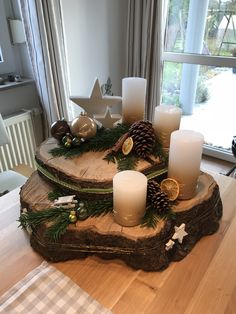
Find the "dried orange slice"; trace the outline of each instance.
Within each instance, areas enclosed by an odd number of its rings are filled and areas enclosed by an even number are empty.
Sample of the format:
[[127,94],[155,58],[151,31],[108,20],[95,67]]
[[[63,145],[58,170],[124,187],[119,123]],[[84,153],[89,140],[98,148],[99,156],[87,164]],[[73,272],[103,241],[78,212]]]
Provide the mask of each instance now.
[[171,178],[167,178],[162,181],[160,185],[161,189],[161,191],[165,193],[168,196],[169,200],[173,201],[176,200],[179,194],[179,184],[175,179]]
[[122,151],[124,155],[128,155],[131,151],[133,147],[134,143],[132,137],[128,137],[124,142],[122,146]]

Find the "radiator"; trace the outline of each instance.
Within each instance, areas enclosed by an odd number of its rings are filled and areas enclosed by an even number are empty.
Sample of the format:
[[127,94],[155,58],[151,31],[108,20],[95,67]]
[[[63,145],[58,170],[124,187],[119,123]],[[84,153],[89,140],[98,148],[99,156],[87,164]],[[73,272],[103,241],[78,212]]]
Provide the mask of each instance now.
[[4,122],[10,139],[10,144],[5,145],[0,148],[0,171],[4,171],[12,168],[21,164],[27,165],[34,169],[35,169],[34,159],[36,147],[33,125],[32,120],[32,111],[22,111],[15,115],[4,118]]

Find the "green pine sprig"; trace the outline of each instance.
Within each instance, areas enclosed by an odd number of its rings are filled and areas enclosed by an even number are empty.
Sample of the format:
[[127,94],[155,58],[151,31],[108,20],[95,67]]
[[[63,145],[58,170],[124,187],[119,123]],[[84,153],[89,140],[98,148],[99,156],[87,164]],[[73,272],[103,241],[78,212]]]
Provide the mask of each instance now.
[[[53,148],[50,152],[54,158],[55,157],[63,156],[66,158],[70,158],[81,155],[86,152],[93,151],[105,151],[112,148],[121,136],[129,131],[130,125],[124,124],[118,124],[115,128],[109,129],[101,128],[103,129],[98,130],[96,135],[92,138],[85,141],[84,143],[77,147],[73,147],[68,149],[61,144],[59,147]],[[118,170],[122,170],[135,169],[140,158],[132,152],[126,156],[120,151],[116,153],[111,151],[103,158],[109,162],[117,163]],[[155,158],[159,156],[161,161],[166,164],[168,157],[163,150],[162,146],[158,139],[156,139],[155,144],[153,148],[152,154]]]
[[155,209],[150,206],[147,206],[147,209],[145,215],[142,220],[141,225],[141,227],[153,228],[154,229],[156,228],[157,224],[160,220],[161,218],[157,213]]
[[29,228],[36,227],[46,222],[54,221],[60,214],[60,213],[64,213],[65,209],[61,208],[50,208],[42,211],[32,212],[25,212],[21,213],[21,214],[18,221],[20,222],[19,228],[20,227],[21,227],[25,229]]
[[103,200],[99,200],[95,201],[85,202],[85,207],[87,208],[90,215],[90,217],[96,217],[103,216],[113,211],[113,203],[112,199],[105,199]]
[[[42,211],[32,212],[22,212],[18,220],[20,223],[19,227],[26,229],[30,229],[34,231],[39,227],[44,224],[48,224],[50,225],[46,228],[45,235],[50,241],[55,242],[59,240],[65,233],[69,224],[71,223],[69,218],[70,210],[64,208],[58,207],[52,207]],[[106,200],[84,201],[85,208],[88,210],[88,217],[97,217],[103,215],[105,215],[113,210],[113,203],[111,198]],[[52,197],[52,195],[56,195],[58,193],[53,191],[49,193],[48,197]],[[61,197],[64,193],[59,193]]]
[[174,203],[170,202],[170,206],[167,210],[160,214],[158,214],[155,208],[150,204],[147,205],[146,211],[145,215],[142,220],[141,227],[153,228],[154,229],[156,228],[157,224],[160,220],[174,220],[176,219],[176,215],[174,211],[173,213],[172,207],[173,209],[173,204]]
[[159,140],[160,139],[156,138],[154,147],[153,148],[152,154],[155,158],[159,157],[161,161],[162,162],[167,165],[168,163],[168,155],[163,149],[162,145]]
[[117,163],[117,167],[119,171],[128,170],[134,170],[137,166],[139,159],[136,155],[131,153],[127,155],[125,155],[121,152],[116,152],[118,153],[113,152],[109,152],[104,158],[104,160],[107,160],[109,164],[109,162]]
[[48,239],[54,241],[52,242],[57,242],[66,232],[67,228],[70,223],[69,216],[69,211],[65,211],[67,212],[61,213],[58,217],[53,223],[51,226],[46,229],[45,234],[45,235]]
[[118,124],[115,128],[111,129],[107,129],[103,128],[97,131],[96,135],[90,139],[86,140],[84,143],[77,147],[67,148],[62,145],[51,150],[50,151],[53,157],[57,157],[64,156],[67,158],[72,158],[70,157],[78,156],[86,152],[93,151],[104,151],[112,147],[117,141],[124,133],[128,132],[129,128],[129,125],[125,124]]
[[48,199],[51,201],[53,201],[59,198],[60,197],[65,196],[65,193],[64,193],[58,189],[56,189],[48,193]]

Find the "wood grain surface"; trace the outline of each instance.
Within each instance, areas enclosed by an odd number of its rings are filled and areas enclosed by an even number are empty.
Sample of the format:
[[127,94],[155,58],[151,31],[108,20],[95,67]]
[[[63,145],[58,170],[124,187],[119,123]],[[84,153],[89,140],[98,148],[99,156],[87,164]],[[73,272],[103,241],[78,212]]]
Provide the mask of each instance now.
[[[40,164],[49,169],[51,173],[56,173],[59,178],[67,178],[69,181],[81,184],[82,186],[87,183],[87,184],[95,186],[108,185],[112,186],[112,180],[114,175],[118,172],[117,168],[117,164],[110,162],[108,168],[108,162],[103,159],[109,151],[95,152],[88,152],[84,153],[80,156],[65,159],[65,156],[59,157],[53,157],[50,152],[51,149],[58,147],[57,141],[51,137],[41,144],[36,153],[36,158]],[[164,168],[164,166],[160,161],[159,157],[155,158],[152,155],[152,159],[155,164],[154,165],[144,160],[139,160],[136,170],[141,172],[148,173],[153,171],[153,169],[160,168]]]
[[[223,203],[223,215],[219,230],[213,235],[202,238],[197,244],[189,255],[180,262],[173,262],[164,272],[148,272],[132,270],[119,260],[105,261],[93,256],[83,260],[74,260],[66,262],[54,263],[55,267],[69,277],[92,296],[115,313],[215,313],[235,313],[236,305],[236,255],[235,251],[236,231],[236,180],[219,175],[214,175],[216,180],[220,187],[221,196]],[[23,230],[19,229],[17,219],[19,215],[19,191],[16,190],[0,198],[0,246],[1,250],[0,261],[0,294],[3,293],[35,267],[41,263],[42,258],[31,249],[27,235]]]

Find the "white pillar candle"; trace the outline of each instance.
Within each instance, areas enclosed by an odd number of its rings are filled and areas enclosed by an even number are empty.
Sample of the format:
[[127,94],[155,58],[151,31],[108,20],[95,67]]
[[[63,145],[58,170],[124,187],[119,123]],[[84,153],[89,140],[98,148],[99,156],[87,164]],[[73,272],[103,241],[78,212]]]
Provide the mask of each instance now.
[[196,189],[198,179],[200,172],[200,166],[204,139],[203,135],[197,132],[189,130],[177,130],[179,131],[174,131],[171,135],[169,157],[168,173],[168,177],[175,179],[180,184],[180,188],[179,199],[189,199],[194,197]]
[[145,108],[146,88],[147,81],[143,78],[133,77],[127,77],[129,78],[124,78],[122,81],[122,119],[123,123],[127,123],[131,124],[135,122],[136,121],[144,119]]
[[182,111],[181,109],[173,105],[160,105],[155,108],[154,119],[153,128],[154,126],[155,133],[158,138],[160,141],[164,149],[168,149],[170,145],[170,137],[172,132],[179,129]]
[[123,226],[134,226],[140,224],[142,219],[145,214],[146,206],[147,182],[146,176],[138,171],[127,170],[117,173],[113,178],[113,210],[115,221],[119,224]]

